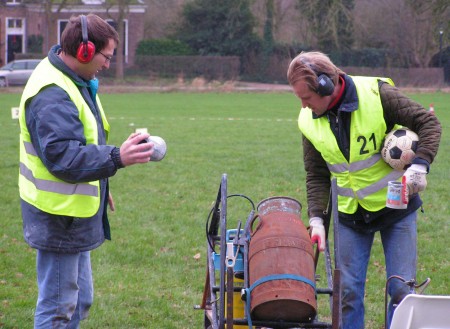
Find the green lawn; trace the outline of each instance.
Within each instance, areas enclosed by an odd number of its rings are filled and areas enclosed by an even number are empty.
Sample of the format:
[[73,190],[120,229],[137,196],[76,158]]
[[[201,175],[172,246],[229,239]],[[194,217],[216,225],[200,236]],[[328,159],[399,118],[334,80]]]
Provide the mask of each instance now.
[[[211,206],[216,197],[222,174],[228,174],[228,194],[243,193],[257,203],[267,197],[281,195],[296,198],[306,207],[305,186],[300,137],[296,121],[300,103],[289,93],[172,93],[103,94],[102,101],[112,128],[111,144],[120,145],[135,128],[147,128],[151,134],[162,136],[167,141],[168,151],[164,161],[121,169],[111,180],[111,189],[118,210],[110,216],[113,238],[92,253],[95,287],[95,301],[89,318],[82,328],[203,328],[203,312],[192,308],[201,302],[205,278],[206,250],[205,223]],[[18,121],[11,118],[11,107],[18,106],[20,97],[19,93],[0,93],[0,172],[2,193],[0,201],[0,328],[31,328],[36,299],[35,252],[23,242],[17,183],[18,165]],[[419,215],[419,254],[418,281],[431,277],[432,281],[425,293],[450,295],[450,253],[447,249],[449,217],[450,107],[450,94],[436,92],[409,95],[427,107],[432,102],[443,126],[443,136],[439,153],[428,177],[428,188],[423,194],[424,212]],[[378,237],[370,264],[367,286],[367,329],[383,328],[384,285],[383,258]],[[228,228],[235,228],[238,221],[245,221],[250,210],[248,201],[233,197],[228,204]],[[319,302],[319,313],[327,315],[327,302]],[[308,222],[303,209],[303,220]]]

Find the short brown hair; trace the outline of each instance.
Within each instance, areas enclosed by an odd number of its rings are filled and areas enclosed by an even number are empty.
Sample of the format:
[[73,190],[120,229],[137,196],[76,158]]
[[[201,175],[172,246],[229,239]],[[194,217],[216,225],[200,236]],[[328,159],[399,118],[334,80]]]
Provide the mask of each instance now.
[[[102,50],[107,46],[109,39],[113,39],[117,45],[119,42],[119,37],[117,32],[113,27],[100,17],[94,14],[89,14],[86,16],[87,20],[88,40],[94,44],[97,52]],[[76,58],[77,51],[82,40],[83,42],[81,22],[81,15],[77,16],[72,16],[66,26],[61,36],[61,45],[62,51]]]
[[311,52],[302,52],[298,55],[290,62],[287,73],[287,78],[290,85],[293,86],[298,80],[304,80],[308,85],[311,90],[318,90],[318,85],[317,76],[320,74],[326,74],[333,82],[336,85],[339,79],[339,75],[346,73],[334,65],[328,56],[323,53],[316,51]]

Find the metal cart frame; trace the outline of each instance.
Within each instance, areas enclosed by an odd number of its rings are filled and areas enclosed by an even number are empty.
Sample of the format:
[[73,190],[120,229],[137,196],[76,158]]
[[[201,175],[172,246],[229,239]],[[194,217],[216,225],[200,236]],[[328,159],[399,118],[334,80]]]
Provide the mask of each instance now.
[[[245,308],[245,317],[235,318],[233,314],[234,303],[233,294],[241,292],[242,287],[234,287],[234,271],[232,266],[228,266],[227,249],[227,201],[228,197],[227,184],[227,175],[223,174],[215,203],[211,210],[206,224],[207,246],[207,260],[206,277],[202,302],[198,308],[204,310],[204,329],[229,329],[235,326],[251,326],[255,328],[304,328],[317,329],[324,328],[337,329],[341,328],[340,282],[339,255],[336,248],[337,230],[337,207],[331,207],[333,220],[335,246],[334,251],[335,259],[333,268],[328,238],[326,240],[326,247],[324,253],[324,259],[327,283],[327,288],[316,288],[316,293],[329,295],[329,303],[332,319],[331,323],[321,322],[317,317],[308,323],[300,323],[273,321],[261,321],[249,318],[249,306]],[[248,270],[249,232],[249,224],[254,215],[254,208],[248,216],[245,228],[241,230],[241,222],[238,226],[237,233],[232,242],[235,249],[243,250],[243,258],[244,276],[243,281],[244,289],[249,287]],[[332,181],[331,205],[337,205],[336,182]],[[316,248],[315,255],[315,266],[317,267],[319,252]],[[327,237],[330,225],[328,219],[326,227]],[[215,252],[218,246],[219,253]]]

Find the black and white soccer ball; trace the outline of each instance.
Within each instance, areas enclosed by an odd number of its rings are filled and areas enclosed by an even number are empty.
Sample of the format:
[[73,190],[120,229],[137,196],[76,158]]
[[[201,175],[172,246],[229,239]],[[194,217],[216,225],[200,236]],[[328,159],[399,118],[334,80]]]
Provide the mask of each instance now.
[[393,169],[401,171],[406,169],[411,163],[415,155],[416,150],[419,139],[417,134],[411,130],[403,127],[404,128],[397,129],[390,132],[386,135],[383,146],[381,152],[382,157],[386,163],[390,165]]

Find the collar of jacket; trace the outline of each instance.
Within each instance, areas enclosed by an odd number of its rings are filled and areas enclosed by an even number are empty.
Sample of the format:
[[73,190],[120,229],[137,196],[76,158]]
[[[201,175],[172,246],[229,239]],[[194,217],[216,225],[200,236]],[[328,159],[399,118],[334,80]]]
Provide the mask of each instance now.
[[61,50],[61,46],[59,45],[54,45],[50,50],[48,54],[48,57],[51,64],[68,76],[69,76],[72,81],[81,87],[88,87],[88,83],[79,76],[71,69],[66,65],[58,55]]
[[[355,84],[349,75],[343,75],[345,83],[345,90],[343,95],[343,99],[340,106],[338,110],[340,112],[352,112],[357,110],[359,102],[358,103],[358,98]],[[325,113],[319,116],[313,113],[313,120],[327,115],[329,111],[326,111]]]
[[[61,50],[61,45],[54,45],[50,50],[48,54],[48,58],[51,64],[66,75],[79,87],[84,99],[85,99],[91,109],[97,109],[96,102],[96,97],[98,86],[98,80],[94,79],[89,81],[86,81],[83,79],[67,66],[58,55]],[[95,113],[95,115],[99,115]]]

